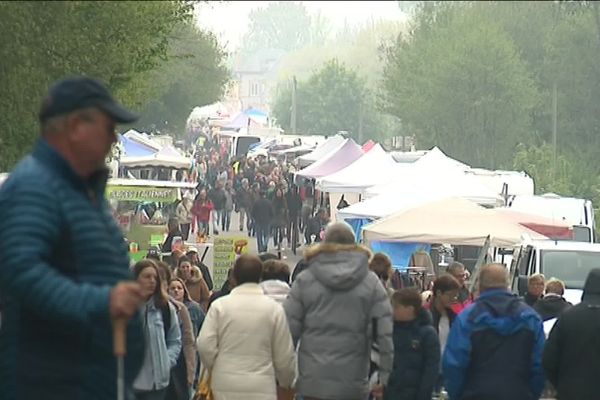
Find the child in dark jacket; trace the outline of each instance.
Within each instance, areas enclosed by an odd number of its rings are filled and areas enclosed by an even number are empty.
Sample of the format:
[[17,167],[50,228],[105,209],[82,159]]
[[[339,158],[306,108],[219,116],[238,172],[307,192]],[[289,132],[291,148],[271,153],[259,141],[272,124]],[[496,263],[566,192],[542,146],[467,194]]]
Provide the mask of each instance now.
[[406,288],[394,293],[392,297],[392,301],[394,312],[394,326],[393,330],[394,356],[393,369],[389,379],[388,385],[384,393],[384,400],[430,400],[437,381],[440,367],[440,346],[438,336],[433,326],[430,313],[422,307],[421,295],[415,290]]

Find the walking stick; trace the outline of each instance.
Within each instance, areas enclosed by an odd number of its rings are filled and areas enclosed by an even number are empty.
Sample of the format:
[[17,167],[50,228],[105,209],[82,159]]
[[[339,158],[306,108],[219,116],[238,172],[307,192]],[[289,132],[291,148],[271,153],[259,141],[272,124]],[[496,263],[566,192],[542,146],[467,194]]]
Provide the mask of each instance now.
[[113,351],[117,361],[117,400],[125,400],[124,370],[124,358],[126,354],[126,330],[127,320],[123,319],[113,320]]

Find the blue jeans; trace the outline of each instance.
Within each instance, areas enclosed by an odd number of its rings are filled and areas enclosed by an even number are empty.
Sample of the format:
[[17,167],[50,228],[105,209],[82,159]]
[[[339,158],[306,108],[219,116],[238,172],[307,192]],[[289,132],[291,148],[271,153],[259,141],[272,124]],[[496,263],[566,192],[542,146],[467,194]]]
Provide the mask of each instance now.
[[257,240],[258,252],[261,253],[266,252],[267,250],[269,235],[269,226],[256,223],[255,222],[255,227]]
[[223,212],[222,210],[221,221],[221,227],[223,231],[229,231],[231,223],[231,217],[232,211],[230,210],[224,210]]
[[219,230],[219,224],[221,221],[224,210],[213,210],[213,232],[218,232]]

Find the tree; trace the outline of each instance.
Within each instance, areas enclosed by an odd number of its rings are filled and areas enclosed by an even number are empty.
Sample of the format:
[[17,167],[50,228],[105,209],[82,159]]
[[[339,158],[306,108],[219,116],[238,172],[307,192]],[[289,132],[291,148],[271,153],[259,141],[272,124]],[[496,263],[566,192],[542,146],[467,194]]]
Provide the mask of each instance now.
[[[354,71],[348,69],[341,63],[334,59],[329,61],[318,71],[307,80],[298,82],[297,93],[297,123],[298,131],[308,134],[323,134],[330,135],[343,130],[348,131],[352,137],[358,138],[361,123],[366,127],[368,123],[368,102],[364,100],[368,93],[363,82]],[[289,132],[291,117],[291,87],[283,85],[280,89],[273,106],[273,113],[282,127]]]
[[[168,86],[160,85],[158,80],[146,79],[159,67],[169,60],[172,35],[175,27],[192,23],[192,3],[187,1],[117,2],[87,1],[53,2],[0,2],[0,34],[2,38],[0,45],[0,110],[3,124],[0,136],[0,170],[8,170],[28,149],[37,137],[37,116],[39,104],[50,83],[67,75],[88,75],[105,81],[118,99],[135,110],[141,110],[155,97],[160,98]],[[216,96],[215,90],[208,87],[209,98]],[[206,37],[206,43],[210,43],[212,39]],[[215,84],[223,81],[216,79]]]
[[573,193],[576,184],[574,180],[575,172],[572,163],[564,156],[557,157],[557,164],[556,175],[554,172],[554,159],[552,146],[546,143],[536,146],[528,146],[524,144],[518,144],[513,163],[513,167],[518,170],[522,170],[528,173],[534,179],[536,191],[541,194],[553,192],[557,194],[566,195]]
[[295,76],[300,80],[307,80],[332,58],[336,58],[348,68],[354,71],[365,84],[365,92],[363,98],[363,125],[364,139],[368,138],[378,140],[400,133],[397,118],[384,113],[376,108],[378,87],[384,65],[383,48],[394,42],[396,37],[403,29],[404,25],[396,22],[382,21],[377,23],[368,24],[353,31],[348,30],[346,34],[340,34],[332,40],[313,45],[306,46],[301,49],[291,52],[282,59],[279,75],[279,81],[285,82],[284,87]]
[[329,22],[320,14],[311,17],[302,3],[283,1],[271,3],[264,8],[259,8],[252,10],[249,16],[250,22],[248,31],[242,41],[242,51],[246,54],[251,54],[260,49],[276,49],[289,51],[296,50],[312,43],[319,43],[326,39],[330,31]]
[[515,147],[522,136],[526,136],[531,125],[531,114],[539,99],[539,95],[525,65],[511,39],[494,20],[477,13],[477,9],[469,5],[459,5],[447,4],[436,10],[425,8],[420,17],[412,37],[407,40],[401,37],[389,52],[383,80],[383,103],[386,111],[398,117],[416,133],[421,144],[428,146],[439,145],[455,157],[471,164],[495,168],[511,164]]
[[157,93],[146,105],[141,113],[142,117],[137,126],[149,131],[156,130],[180,135],[184,132],[186,120],[192,110],[196,106],[202,106],[213,103],[222,97],[226,84],[229,79],[229,71],[225,65],[226,54],[212,33],[199,30],[191,24],[180,24],[174,32],[169,51],[169,60],[157,69],[152,71],[144,78],[154,82]]

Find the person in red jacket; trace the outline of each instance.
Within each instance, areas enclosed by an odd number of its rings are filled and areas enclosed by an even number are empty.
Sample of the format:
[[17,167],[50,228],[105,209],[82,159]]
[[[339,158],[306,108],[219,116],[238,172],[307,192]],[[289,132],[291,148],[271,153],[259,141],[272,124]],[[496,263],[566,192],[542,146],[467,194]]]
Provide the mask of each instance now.
[[209,230],[209,224],[211,211],[214,209],[213,203],[207,196],[206,190],[202,190],[199,194],[195,201],[191,211],[194,218],[197,222],[198,228],[197,232],[204,233],[208,236]]

